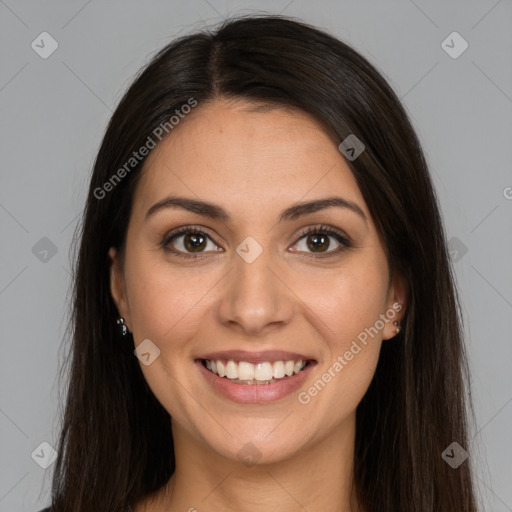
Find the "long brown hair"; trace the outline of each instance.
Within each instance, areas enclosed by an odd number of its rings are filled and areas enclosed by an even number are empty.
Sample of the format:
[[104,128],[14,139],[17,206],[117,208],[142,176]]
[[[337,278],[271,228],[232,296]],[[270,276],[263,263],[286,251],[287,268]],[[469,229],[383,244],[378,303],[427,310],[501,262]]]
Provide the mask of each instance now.
[[[440,455],[454,440],[466,449],[469,380],[462,336],[462,317],[439,208],[420,143],[397,96],[376,69],[352,48],[325,32],[285,16],[252,16],[229,19],[213,32],[207,30],[177,39],[161,50],[137,76],[111,118],[94,165],[87,202],[77,237],[80,242],[73,275],[73,307],[69,330],[71,341],[69,358],[67,393],[52,484],[53,512],[122,512],[165,485],[175,468],[170,416],[149,389],[133,351],[133,343],[121,340],[116,323],[117,311],[110,293],[108,248],[124,246],[133,194],[145,157],[127,170],[126,163],[152,133],[193,97],[199,104],[219,98],[240,98],[271,105],[297,107],[313,115],[325,128],[337,145],[352,133],[366,145],[363,153],[349,164],[386,248],[390,270],[402,273],[408,285],[408,305],[399,336],[383,344],[375,376],[357,409],[354,479],[360,502],[370,512],[473,512],[477,511],[469,459],[454,470]],[[127,172],[106,191],[105,185],[123,165]]]

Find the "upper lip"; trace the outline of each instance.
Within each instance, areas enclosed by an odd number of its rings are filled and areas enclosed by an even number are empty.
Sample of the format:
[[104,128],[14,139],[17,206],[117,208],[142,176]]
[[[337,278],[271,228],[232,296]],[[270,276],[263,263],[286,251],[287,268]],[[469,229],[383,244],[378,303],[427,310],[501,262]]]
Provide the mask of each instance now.
[[232,350],[228,351],[224,351],[212,352],[201,356],[197,359],[218,360],[224,360],[243,361],[255,364],[265,362],[285,361],[290,360],[315,361],[314,358],[298,353],[279,350],[270,350],[258,352],[252,352],[241,350]]

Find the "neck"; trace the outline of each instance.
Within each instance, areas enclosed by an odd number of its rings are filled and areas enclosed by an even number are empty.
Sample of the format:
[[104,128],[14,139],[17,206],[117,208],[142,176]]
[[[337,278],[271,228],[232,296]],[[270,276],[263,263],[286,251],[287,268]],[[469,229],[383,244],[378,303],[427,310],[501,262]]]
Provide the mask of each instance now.
[[176,462],[176,470],[166,486],[158,492],[147,509],[138,508],[137,511],[159,512],[215,510],[219,512],[243,511],[252,512],[266,512],[270,509],[282,512],[295,512],[301,509],[310,511],[363,512],[357,503],[353,483],[353,464],[355,429],[355,413],[330,433],[328,437],[318,440],[313,440],[290,458],[278,462],[248,466],[238,460],[228,459],[211,450],[173,422],[173,433]]

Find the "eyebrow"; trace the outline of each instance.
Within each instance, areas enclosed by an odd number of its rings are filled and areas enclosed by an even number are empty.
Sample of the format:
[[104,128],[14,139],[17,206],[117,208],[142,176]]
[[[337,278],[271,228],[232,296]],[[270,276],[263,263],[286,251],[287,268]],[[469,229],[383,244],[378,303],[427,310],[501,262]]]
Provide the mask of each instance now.
[[[227,211],[220,206],[209,202],[178,196],[169,196],[159,201],[149,208],[145,215],[146,220],[157,212],[169,208],[180,208],[216,220],[227,222],[232,220]],[[316,212],[327,208],[334,207],[344,208],[356,213],[368,224],[368,219],[360,207],[355,203],[341,197],[334,196],[321,199],[298,203],[282,211],[279,218],[279,222],[294,220],[302,216]]]

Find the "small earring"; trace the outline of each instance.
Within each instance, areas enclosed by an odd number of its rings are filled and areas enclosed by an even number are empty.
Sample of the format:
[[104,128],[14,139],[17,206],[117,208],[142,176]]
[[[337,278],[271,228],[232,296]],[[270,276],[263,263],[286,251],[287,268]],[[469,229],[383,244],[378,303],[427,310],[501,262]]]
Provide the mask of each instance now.
[[398,321],[394,321],[393,323],[396,327],[396,333],[394,334],[398,334],[400,331],[400,325]]
[[126,336],[128,332],[127,326],[125,325],[123,317],[119,317],[116,322],[117,324],[121,326],[121,334],[122,336]]

